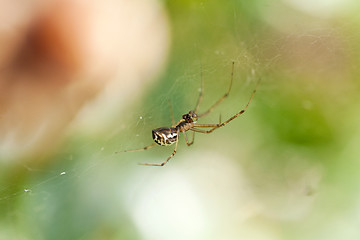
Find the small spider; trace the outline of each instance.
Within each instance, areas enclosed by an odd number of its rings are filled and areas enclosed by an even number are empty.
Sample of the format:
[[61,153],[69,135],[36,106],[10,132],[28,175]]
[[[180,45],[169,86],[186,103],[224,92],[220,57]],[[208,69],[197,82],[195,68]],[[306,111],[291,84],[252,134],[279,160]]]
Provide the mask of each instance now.
[[[126,150],[122,152],[142,151],[146,150],[157,145],[166,146],[171,145],[175,143],[175,147],[171,155],[163,162],[158,164],[144,163],[140,163],[140,165],[157,166],[163,166],[176,154],[178,143],[179,135],[180,131],[184,135],[185,141],[188,146],[192,145],[194,141],[195,132],[204,133],[211,133],[216,129],[224,126],[245,112],[254,96],[255,95],[258,83],[253,91],[249,100],[244,109],[239,112],[222,123],[221,121],[217,124],[196,124],[198,118],[204,117],[213,111],[215,107],[219,105],[224,99],[228,97],[230,91],[232,86],[234,67],[234,62],[232,62],[232,68],[230,84],[227,92],[205,112],[198,114],[198,110],[203,98],[203,79],[201,73],[201,88],[200,93],[195,109],[190,111],[182,116],[182,118],[179,122],[175,124],[171,105],[169,104],[171,114],[172,122],[172,127],[163,127],[152,130],[152,136],[155,142],[155,143],[139,149]],[[193,137],[190,143],[185,132],[190,130],[194,132]],[[198,129],[200,128],[211,128],[208,130]]]

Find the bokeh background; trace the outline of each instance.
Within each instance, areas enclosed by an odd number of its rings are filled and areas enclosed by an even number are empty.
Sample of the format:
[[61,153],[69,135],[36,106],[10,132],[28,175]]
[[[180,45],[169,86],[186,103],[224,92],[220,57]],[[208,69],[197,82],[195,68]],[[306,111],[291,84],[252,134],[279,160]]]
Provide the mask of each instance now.
[[[22,3],[5,0],[0,3],[0,184],[0,239],[157,239],[248,239],[252,240],[299,239],[336,239],[356,240],[360,238],[360,126],[359,99],[360,35],[359,1],[354,0],[309,0],[249,1],[183,0],[179,1],[131,0],[82,1],[40,0]],[[257,92],[246,113],[224,127],[208,135],[196,134],[194,145],[188,148],[181,136],[177,153],[165,167],[140,167],[139,162],[162,163],[172,151],[172,147],[157,147],[141,152],[114,153],[118,151],[143,147],[152,143],[151,129],[172,125],[168,103],[172,104],[176,121],[195,106],[199,94],[201,74],[204,80],[204,99],[199,111],[204,111],[227,91],[233,60],[235,64],[233,85],[229,98],[199,123],[216,123],[235,114],[245,106],[257,82],[261,79]]]

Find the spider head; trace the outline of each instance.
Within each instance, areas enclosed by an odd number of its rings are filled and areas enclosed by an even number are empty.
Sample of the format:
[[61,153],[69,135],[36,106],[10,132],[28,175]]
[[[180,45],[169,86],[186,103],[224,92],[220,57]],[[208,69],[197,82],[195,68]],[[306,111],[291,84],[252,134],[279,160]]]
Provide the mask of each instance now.
[[192,110],[190,111],[189,112],[189,113],[183,115],[182,117],[186,122],[191,123],[196,123],[198,119],[198,117],[196,113]]

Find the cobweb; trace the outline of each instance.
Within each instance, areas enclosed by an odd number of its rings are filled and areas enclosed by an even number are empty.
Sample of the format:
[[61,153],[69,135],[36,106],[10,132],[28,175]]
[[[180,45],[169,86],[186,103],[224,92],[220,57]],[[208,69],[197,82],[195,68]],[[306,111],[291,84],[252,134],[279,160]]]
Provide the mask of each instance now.
[[[156,83],[147,90],[143,96],[135,102],[128,105],[114,122],[99,135],[88,135],[84,132],[76,133],[70,133],[67,139],[50,159],[50,163],[25,163],[13,172],[14,176],[6,176],[10,181],[2,185],[0,189],[0,204],[5,211],[5,218],[11,221],[25,220],[28,215],[33,216],[35,220],[29,224],[32,229],[46,229],[47,222],[57,225],[64,221],[62,212],[74,217],[75,213],[67,213],[73,211],[80,211],[85,207],[99,208],[95,202],[110,199],[107,204],[111,205],[119,201],[115,210],[126,213],[127,206],[141,189],[141,185],[153,178],[152,175],[161,170],[139,166],[140,162],[160,163],[172,152],[172,147],[156,147],[145,152],[115,154],[115,152],[135,148],[140,148],[153,143],[151,136],[152,129],[164,126],[171,126],[171,117],[169,107],[169,101],[173,106],[175,122],[179,121],[183,114],[194,108],[199,94],[202,74],[205,81],[204,100],[200,110],[205,110],[226,92],[230,81],[232,61],[237,60],[226,57],[221,57],[221,61],[210,63],[203,60],[172,67],[174,72],[164,76]],[[218,123],[220,115],[224,119],[237,112],[243,107],[255,86],[257,78],[254,68],[241,67],[236,63],[235,75],[231,97],[201,123]],[[191,154],[192,149],[197,148],[207,142],[202,143],[205,137],[198,135],[195,141],[194,148],[188,148],[184,143],[184,138],[180,139],[178,154],[172,159],[170,164],[183,160],[182,154]],[[107,221],[111,210],[104,205],[96,220],[90,221],[88,215],[82,216],[87,220],[74,218],[71,222],[82,221],[85,226],[89,227],[99,222]],[[70,238],[86,234],[80,229],[76,229],[64,235]],[[25,237],[10,226],[7,227],[15,232],[11,234],[20,237]],[[59,229],[45,235],[48,237],[60,231]],[[247,76],[241,80],[241,75]],[[84,206],[78,206],[82,201]],[[218,141],[214,138],[210,142]],[[23,179],[16,179],[19,175]],[[13,206],[19,209],[12,210]],[[202,146],[205,151],[207,146]]]

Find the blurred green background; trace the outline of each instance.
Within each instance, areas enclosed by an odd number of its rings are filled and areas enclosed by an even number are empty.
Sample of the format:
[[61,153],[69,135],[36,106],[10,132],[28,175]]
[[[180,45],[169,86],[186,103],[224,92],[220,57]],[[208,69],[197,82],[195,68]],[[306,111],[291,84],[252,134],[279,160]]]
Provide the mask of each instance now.
[[[320,1],[316,3],[298,0],[276,1],[192,1],[162,1],[169,18],[171,45],[165,72],[152,85],[148,85],[142,95],[116,114],[109,124],[97,123],[100,130],[87,132],[73,130],[51,156],[42,161],[27,160],[26,164],[2,166],[0,181],[0,239],[225,239],[252,239],[256,240],[279,239],[360,239],[360,219],[359,102],[359,50],[360,34],[359,3],[355,1]],[[199,110],[204,111],[226,92],[230,78],[232,60],[235,64],[233,87],[229,97],[212,113],[198,123],[216,123],[235,114],[245,106],[258,80],[262,79],[257,92],[246,113],[226,126],[208,135],[196,134],[194,146],[187,147],[181,135],[177,154],[163,168],[139,166],[138,162],[159,163],[165,160],[173,148],[156,147],[147,151],[113,154],[117,151],[143,147],[152,143],[151,129],[172,125],[167,101],[172,103],[176,120],[195,106],[199,92],[201,72],[204,78],[204,100]]]

